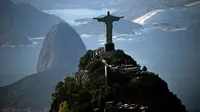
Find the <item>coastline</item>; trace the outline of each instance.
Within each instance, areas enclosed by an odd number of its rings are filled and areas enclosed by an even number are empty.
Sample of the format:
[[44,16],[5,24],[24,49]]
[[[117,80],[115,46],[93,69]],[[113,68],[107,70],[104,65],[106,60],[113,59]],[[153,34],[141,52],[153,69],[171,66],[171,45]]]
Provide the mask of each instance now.
[[186,4],[185,7],[189,7],[194,6],[200,4],[200,1],[196,1],[198,2],[189,3],[191,4]]
[[165,10],[158,9],[158,10],[151,11],[140,17],[132,21],[139,24],[144,25],[146,20],[147,20],[156,14]]

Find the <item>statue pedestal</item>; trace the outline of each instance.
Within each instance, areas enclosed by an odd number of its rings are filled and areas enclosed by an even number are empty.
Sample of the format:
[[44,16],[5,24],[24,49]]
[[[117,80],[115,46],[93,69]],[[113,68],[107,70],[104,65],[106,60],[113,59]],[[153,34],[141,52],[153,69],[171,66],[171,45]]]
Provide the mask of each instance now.
[[115,47],[113,43],[108,43],[110,44],[105,44],[104,47],[105,52],[108,52],[115,51]]

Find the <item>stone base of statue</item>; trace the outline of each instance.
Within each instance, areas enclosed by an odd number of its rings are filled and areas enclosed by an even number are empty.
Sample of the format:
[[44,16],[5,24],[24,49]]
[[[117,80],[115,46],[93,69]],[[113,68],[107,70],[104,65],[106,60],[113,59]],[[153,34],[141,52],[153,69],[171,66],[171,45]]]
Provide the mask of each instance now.
[[104,48],[105,52],[108,52],[115,51],[115,47],[113,43],[108,43],[110,44],[105,44]]

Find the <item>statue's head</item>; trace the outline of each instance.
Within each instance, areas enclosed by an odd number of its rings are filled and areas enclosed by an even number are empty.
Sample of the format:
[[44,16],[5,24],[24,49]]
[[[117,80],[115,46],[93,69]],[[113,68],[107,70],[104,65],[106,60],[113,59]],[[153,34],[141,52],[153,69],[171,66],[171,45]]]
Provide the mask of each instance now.
[[107,16],[111,15],[110,14],[109,10],[108,12],[107,10]]

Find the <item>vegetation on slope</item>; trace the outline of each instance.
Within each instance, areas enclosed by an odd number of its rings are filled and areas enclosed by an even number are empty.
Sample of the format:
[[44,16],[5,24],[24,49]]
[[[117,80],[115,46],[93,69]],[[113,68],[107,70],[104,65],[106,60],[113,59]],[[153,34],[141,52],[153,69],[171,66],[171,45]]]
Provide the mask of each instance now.
[[101,61],[100,56],[97,56],[93,59],[90,58],[91,50],[90,50],[81,58],[79,68],[80,66],[79,72],[75,73],[72,77],[65,78],[64,82],[59,82],[56,87],[55,91],[52,96],[51,112],[92,112],[94,108],[99,108],[102,112],[105,107],[105,103],[112,100],[116,104],[120,102],[127,104],[134,104],[147,106],[148,108],[147,112],[186,112],[185,106],[181,102],[173,93],[169,91],[167,83],[154,73],[147,71],[146,67],[141,68],[130,56],[126,55],[123,51],[119,50],[115,52],[109,57],[105,58],[109,63],[113,64],[117,64],[116,61],[119,62],[118,65],[128,64],[127,63],[139,68],[139,70],[133,71],[121,71],[123,70],[116,71],[112,71],[109,69],[109,73],[107,78],[108,82],[107,86],[105,82],[104,67]]

